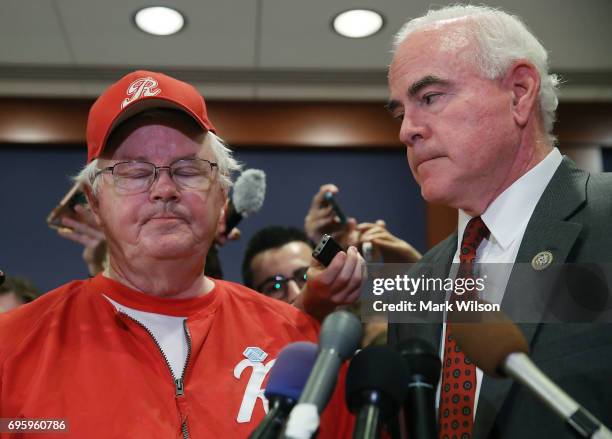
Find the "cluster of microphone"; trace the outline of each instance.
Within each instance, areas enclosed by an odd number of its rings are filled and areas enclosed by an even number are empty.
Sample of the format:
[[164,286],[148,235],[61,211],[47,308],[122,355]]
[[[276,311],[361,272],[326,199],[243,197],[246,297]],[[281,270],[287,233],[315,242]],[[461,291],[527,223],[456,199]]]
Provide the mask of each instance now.
[[250,435],[249,439],[307,439],[315,436],[318,429],[320,416],[334,392],[343,363],[350,359],[346,380],[345,402],[350,411],[356,415],[353,438],[378,438],[385,423],[397,418],[400,408],[404,407],[404,413],[410,416],[410,437],[437,438],[434,402],[436,387],[440,372],[440,361],[430,345],[419,340],[407,340],[395,349],[385,346],[370,346],[358,352],[362,334],[361,323],[356,317],[346,311],[339,311],[329,315],[323,323],[318,344],[303,342],[292,343],[283,349],[271,371],[265,395],[269,402],[269,410],[262,422]]
[[[270,373],[265,395],[269,402],[269,412],[248,438],[253,439],[309,439],[317,436],[320,416],[334,392],[343,362],[350,360],[346,378],[345,402],[350,411],[355,414],[354,439],[369,439],[380,438],[385,424],[391,433],[385,436],[418,439],[433,439],[438,437],[435,403],[435,397],[441,370],[441,363],[438,355],[428,342],[416,338],[403,340],[398,346],[370,346],[358,351],[362,333],[361,322],[347,311],[338,311],[329,315],[323,322],[318,345],[308,342],[293,343],[283,349]],[[511,378],[527,388],[550,409],[557,414],[577,437],[612,439],[612,435],[606,427],[549,379],[528,357],[528,346],[519,328],[501,313],[488,313],[479,324],[454,324],[453,333],[465,354],[488,375],[498,378]]]

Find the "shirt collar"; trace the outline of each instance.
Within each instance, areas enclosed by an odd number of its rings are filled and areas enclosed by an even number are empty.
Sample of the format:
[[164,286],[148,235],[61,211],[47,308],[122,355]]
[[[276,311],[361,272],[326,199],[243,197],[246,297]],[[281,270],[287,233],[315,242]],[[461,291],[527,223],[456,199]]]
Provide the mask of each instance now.
[[[556,147],[538,164],[517,180],[495,199],[481,216],[483,221],[490,231],[492,240],[496,241],[504,251],[514,241],[524,228],[529,220],[542,194],[562,161],[562,155]],[[458,246],[460,246],[464,230],[471,217],[460,208],[458,216]]]
[[89,283],[91,294],[103,295],[124,306],[138,311],[180,317],[189,317],[195,314],[203,311],[214,312],[220,302],[222,295],[224,294],[223,289],[220,285],[224,282],[214,279],[215,287],[209,292],[201,296],[185,299],[165,298],[149,295],[144,292],[135,290],[117,281],[104,276],[102,272],[91,279]]

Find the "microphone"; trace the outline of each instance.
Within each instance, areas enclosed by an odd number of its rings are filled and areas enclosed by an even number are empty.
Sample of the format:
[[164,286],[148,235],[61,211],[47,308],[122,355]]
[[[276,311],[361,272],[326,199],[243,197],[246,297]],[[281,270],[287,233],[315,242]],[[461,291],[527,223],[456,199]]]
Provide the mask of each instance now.
[[228,234],[233,228],[237,226],[242,219],[259,211],[263,205],[266,189],[266,176],[263,170],[255,169],[248,169],[241,173],[234,184],[232,196],[229,205],[226,217],[226,230],[225,234]]
[[405,396],[406,388],[405,384],[404,365],[402,358],[397,352],[386,346],[369,346],[357,354],[350,363],[347,374],[346,385],[346,402],[351,412],[357,414],[353,436],[354,439],[372,439],[380,437],[380,430],[381,424],[396,415]]
[[612,433],[598,420],[590,413],[582,407],[545,375],[531,360],[527,355],[529,350],[527,343],[519,328],[515,325],[501,312],[482,313],[482,323],[478,325],[468,324],[453,324],[453,335],[463,351],[476,365],[486,373],[494,377],[511,377],[525,386],[539,399],[561,418],[570,429],[580,437],[585,438],[612,439]]
[[0,272],[0,286],[4,283],[5,279],[5,275],[3,271],[1,269]]
[[435,400],[436,390],[442,366],[438,355],[433,347],[423,339],[412,338],[401,341],[396,347],[404,361],[406,378],[407,392],[403,410],[403,417],[409,438],[430,439],[437,439],[438,435],[435,408]]
[[267,414],[259,425],[250,435],[248,439],[273,439],[277,438],[290,411],[298,400],[316,359],[317,351],[317,344],[308,342],[295,342],[285,347],[280,353],[272,369],[264,395],[269,401],[269,409]]
[[297,405],[291,411],[283,437],[295,439],[310,439],[319,426],[319,415],[324,409],[328,402],[335,387],[339,370],[343,362],[351,356],[359,346],[362,334],[361,322],[352,314],[346,311],[336,311],[327,316],[323,322],[319,337],[319,349],[315,363]]

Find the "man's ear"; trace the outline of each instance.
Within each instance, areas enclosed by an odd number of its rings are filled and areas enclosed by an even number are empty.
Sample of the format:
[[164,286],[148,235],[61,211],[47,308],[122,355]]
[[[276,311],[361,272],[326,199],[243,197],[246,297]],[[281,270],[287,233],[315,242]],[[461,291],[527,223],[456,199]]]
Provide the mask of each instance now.
[[87,201],[93,216],[97,225],[101,228],[102,224],[99,213],[100,209],[98,200],[90,186],[84,185],[83,190],[85,194]]
[[226,213],[228,208],[229,202],[229,201],[226,196],[225,201],[225,202],[221,208],[219,217],[217,225],[217,235],[225,233],[225,229]]
[[504,78],[505,85],[510,89],[512,96],[512,110],[513,118],[519,126],[524,127],[528,123],[530,118],[538,114],[539,104],[540,76],[536,68],[531,62],[524,60],[518,60],[511,65]]

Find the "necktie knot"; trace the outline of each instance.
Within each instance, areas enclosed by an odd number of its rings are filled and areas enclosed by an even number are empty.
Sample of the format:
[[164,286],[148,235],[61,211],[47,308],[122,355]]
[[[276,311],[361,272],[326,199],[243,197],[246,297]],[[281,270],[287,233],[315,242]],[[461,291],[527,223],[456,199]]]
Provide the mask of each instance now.
[[481,243],[484,238],[489,236],[490,232],[480,216],[471,219],[466,226],[461,243],[460,256],[460,262],[473,262],[476,256],[476,252]]

